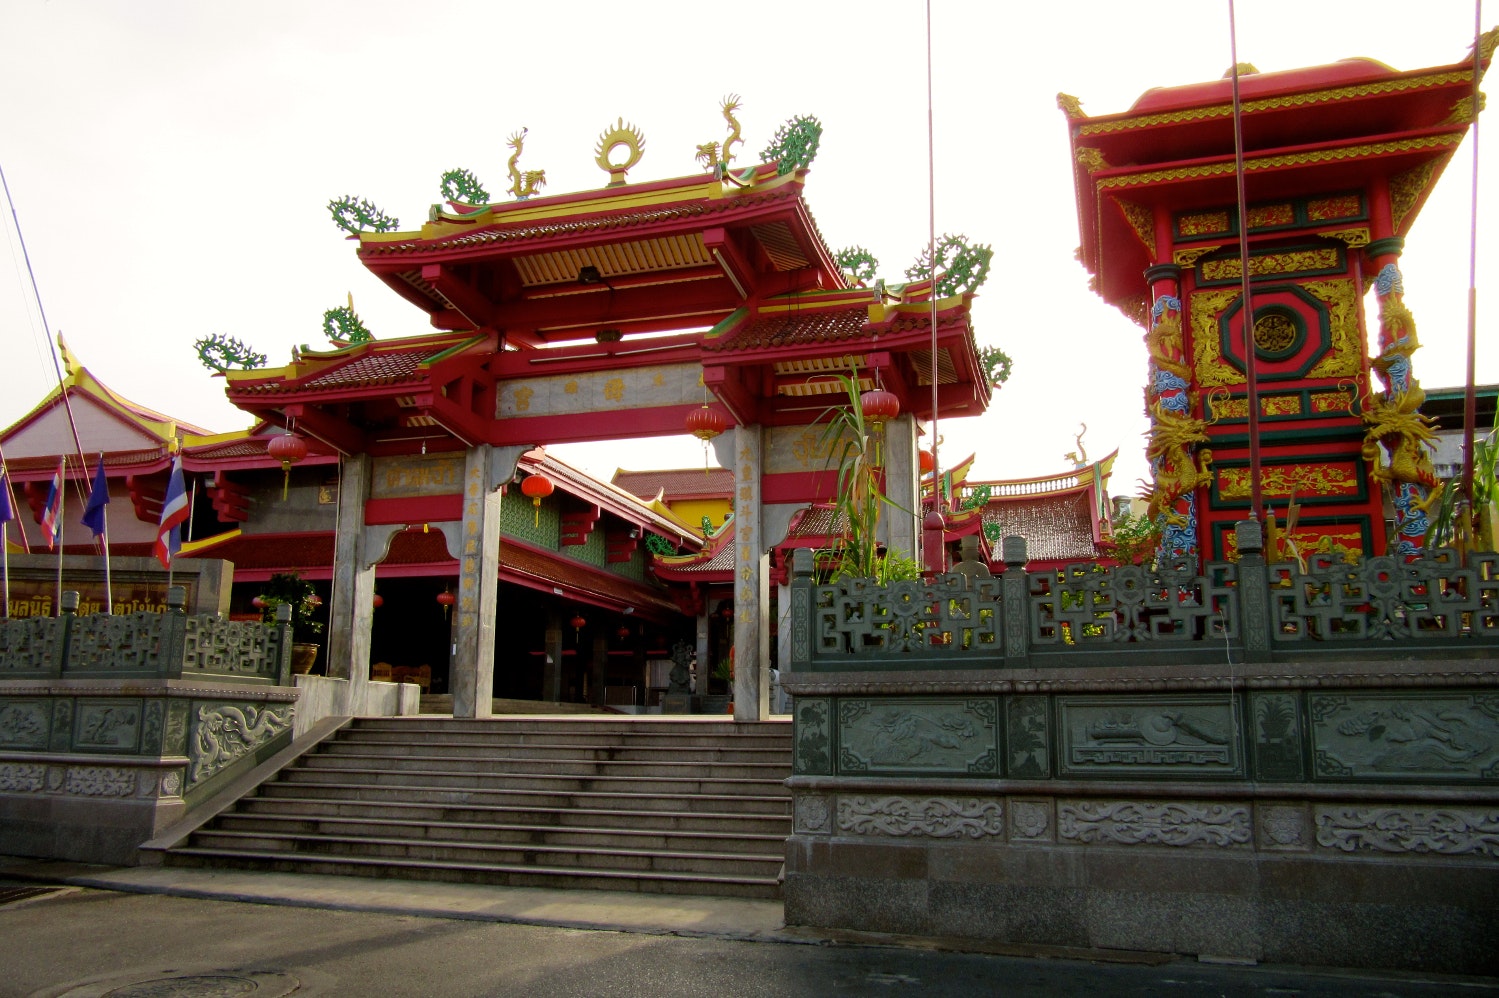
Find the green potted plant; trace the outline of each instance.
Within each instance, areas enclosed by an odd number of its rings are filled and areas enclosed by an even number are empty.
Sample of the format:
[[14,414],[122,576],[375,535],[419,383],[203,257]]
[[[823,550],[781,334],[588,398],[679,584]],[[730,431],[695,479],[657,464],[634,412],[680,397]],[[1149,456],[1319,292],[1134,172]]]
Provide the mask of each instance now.
[[274,624],[277,606],[288,604],[292,610],[293,646],[292,668],[295,674],[308,674],[314,665],[319,647],[315,639],[323,632],[324,624],[315,617],[322,602],[311,583],[296,573],[276,573],[265,583],[256,599],[263,623]]

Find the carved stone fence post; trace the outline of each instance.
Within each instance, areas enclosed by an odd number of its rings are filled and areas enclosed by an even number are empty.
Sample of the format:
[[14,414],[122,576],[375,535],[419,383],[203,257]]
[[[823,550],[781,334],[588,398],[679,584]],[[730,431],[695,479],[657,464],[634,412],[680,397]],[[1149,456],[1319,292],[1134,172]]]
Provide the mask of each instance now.
[[1024,567],[1027,560],[1026,538],[1018,536],[1004,536],[1000,550],[1006,567],[1001,577],[1001,612],[1003,620],[1003,665],[1023,668],[1029,664],[1029,620],[1028,577]]
[[1243,645],[1246,661],[1250,663],[1265,663],[1271,660],[1273,624],[1271,619],[1269,575],[1263,551],[1263,533],[1260,522],[1246,519],[1235,524],[1235,532],[1240,559],[1238,566],[1238,582]]
[[791,614],[791,626],[792,630],[788,672],[806,672],[810,666],[812,623],[812,598],[814,557],[811,550],[803,548],[794,551],[792,562],[792,576],[790,584]]

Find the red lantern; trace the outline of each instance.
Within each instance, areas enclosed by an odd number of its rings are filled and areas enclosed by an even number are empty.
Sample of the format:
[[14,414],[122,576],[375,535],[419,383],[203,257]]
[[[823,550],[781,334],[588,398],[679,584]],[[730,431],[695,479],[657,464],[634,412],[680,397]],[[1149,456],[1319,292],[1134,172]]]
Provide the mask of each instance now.
[[273,437],[267,444],[267,454],[281,463],[284,475],[283,484],[283,501],[286,497],[289,481],[289,473],[291,465],[304,459],[308,453],[306,441],[298,435],[288,430],[286,433]]
[[705,401],[703,406],[690,412],[686,418],[686,427],[689,433],[703,442],[706,475],[710,472],[708,445],[715,438],[724,432],[727,426],[727,422],[721,413],[709,406]]
[[690,434],[706,443],[720,435],[727,427],[726,421],[720,412],[706,404],[690,412],[686,419],[686,428]]
[[383,597],[377,593],[373,595],[372,602],[373,607],[379,609],[384,603]]
[[935,467],[935,457],[930,451],[921,450],[918,455],[920,474],[925,475],[931,473]]
[[449,610],[457,602],[457,598],[451,591],[445,590],[436,595],[436,600],[443,608],[445,621],[447,619]]
[[628,626],[622,625],[617,629],[617,634],[622,643],[630,638],[630,630]]
[[885,422],[896,418],[900,412],[899,400],[894,394],[881,388],[876,388],[862,394],[860,400],[865,419],[877,429],[881,428]]
[[531,498],[535,507],[534,525],[539,527],[539,510],[542,500],[552,494],[554,490],[554,484],[543,474],[530,474],[521,484],[521,490],[524,495]]
[[250,601],[253,607],[259,610],[264,608],[266,604],[261,596],[257,595]]
[[586,619],[579,613],[575,613],[573,617],[569,620],[570,625],[574,627],[575,633],[575,642],[579,639],[579,635],[581,627],[586,625]]
[[313,592],[304,599],[304,603],[311,608],[315,609],[321,606],[323,602],[320,596]]

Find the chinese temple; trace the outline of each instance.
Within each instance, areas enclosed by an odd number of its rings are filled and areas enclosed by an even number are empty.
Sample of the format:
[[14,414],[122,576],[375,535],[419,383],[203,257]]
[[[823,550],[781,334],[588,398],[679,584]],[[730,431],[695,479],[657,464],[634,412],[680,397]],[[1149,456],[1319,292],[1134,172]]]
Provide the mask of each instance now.
[[[1146,91],[1126,112],[1088,116],[1074,98],[1059,94],[1074,154],[1081,257],[1097,292],[1147,331],[1152,513],[1165,524],[1164,550],[1173,557],[1234,557],[1233,523],[1246,518],[1259,495],[1268,514],[1298,503],[1301,513],[1291,541],[1297,549],[1359,555],[1412,554],[1421,546],[1438,485],[1427,450],[1432,435],[1411,358],[1420,345],[1398,264],[1406,236],[1474,118],[1476,75],[1487,68],[1495,40],[1490,33],[1474,60],[1404,73],[1368,58],[1269,74],[1244,66],[1219,81]],[[1235,108],[1242,123],[1243,213],[1236,191]],[[1366,318],[1364,300],[1371,286],[1377,294],[1377,316]],[[1371,320],[1377,332],[1377,353],[1365,351]]]
[[[536,479],[565,473],[529,458],[550,444],[694,433],[715,447],[719,463],[733,475],[731,544],[717,516],[710,532],[604,483],[555,513],[560,545],[597,545],[608,565],[641,565],[647,554],[664,556],[654,578],[670,578],[673,558],[688,557],[705,544],[725,566],[723,619],[733,623],[735,717],[748,720],[765,715],[770,551],[800,509],[833,496],[836,476],[818,418],[850,391],[878,391],[891,402],[884,428],[887,492],[906,514],[884,517],[885,543],[901,551],[917,552],[917,422],[983,413],[991,386],[969,325],[969,303],[987,265],[962,246],[946,242],[927,274],[897,287],[855,278],[823,241],[803,193],[820,126],[801,118],[784,127],[756,166],[731,163],[739,129],[705,153],[702,175],[638,183],[627,176],[642,156],[643,135],[621,122],[599,137],[597,164],[607,177],[597,190],[541,197],[544,172],[518,169],[523,136],[512,140],[510,201],[494,202],[470,175],[444,178],[445,197],[419,228],[404,230],[364,200],[331,205],[365,267],[427,318],[433,332],[388,341],[353,336],[329,352],[301,351],[286,367],[225,369],[228,399],[277,435],[294,438],[287,453],[332,456],[337,486],[320,543],[331,566],[329,673],[359,682],[371,656],[376,568],[394,562],[428,574],[444,560],[455,564],[451,682],[455,714],[485,716],[499,676],[541,667],[509,660],[533,644],[499,621],[506,557],[525,519],[539,531],[547,489]],[[287,468],[310,507],[322,469]],[[254,560],[258,545],[220,548],[224,555]],[[704,615],[711,601],[687,599],[685,608]]]

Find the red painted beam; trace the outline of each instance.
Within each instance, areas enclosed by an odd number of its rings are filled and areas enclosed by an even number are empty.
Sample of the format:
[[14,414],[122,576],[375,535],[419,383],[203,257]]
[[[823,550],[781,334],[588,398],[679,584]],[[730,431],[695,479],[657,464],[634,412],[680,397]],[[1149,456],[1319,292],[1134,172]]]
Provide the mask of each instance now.
[[415,497],[370,499],[365,502],[365,524],[412,524],[457,521],[462,519],[462,494],[444,494]]

